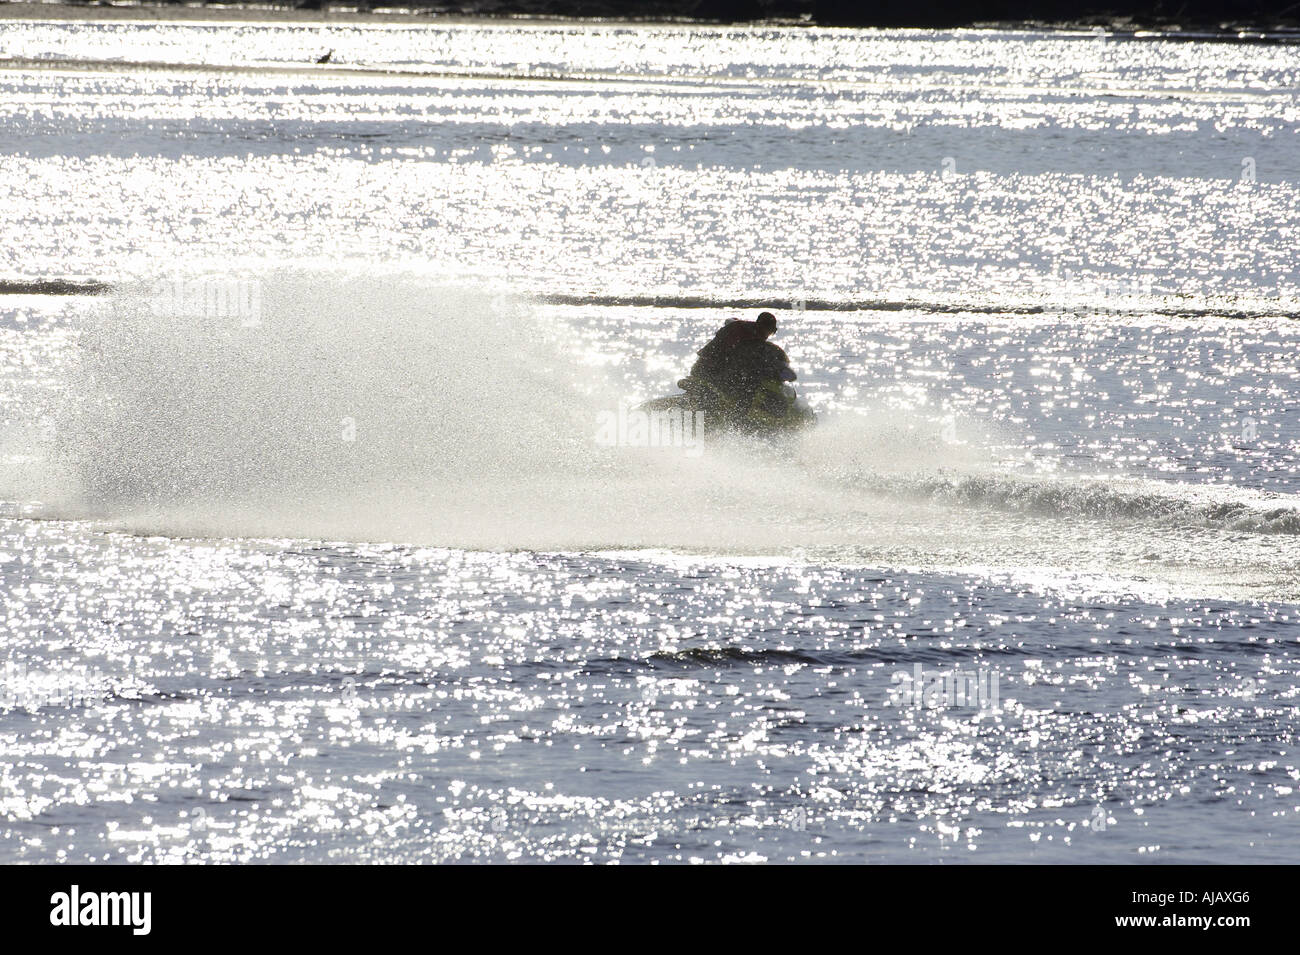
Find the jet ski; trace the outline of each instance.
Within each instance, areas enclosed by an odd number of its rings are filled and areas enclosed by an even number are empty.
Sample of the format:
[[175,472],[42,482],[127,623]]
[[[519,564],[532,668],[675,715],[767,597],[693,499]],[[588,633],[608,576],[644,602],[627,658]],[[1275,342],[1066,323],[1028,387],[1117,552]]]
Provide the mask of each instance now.
[[696,433],[706,437],[729,433],[770,439],[797,433],[816,423],[816,414],[788,382],[795,380],[795,374],[784,361],[761,362],[751,377],[741,375],[724,384],[695,373],[678,381],[682,393],[655,399],[641,405],[637,410],[648,413],[681,415],[692,422]]

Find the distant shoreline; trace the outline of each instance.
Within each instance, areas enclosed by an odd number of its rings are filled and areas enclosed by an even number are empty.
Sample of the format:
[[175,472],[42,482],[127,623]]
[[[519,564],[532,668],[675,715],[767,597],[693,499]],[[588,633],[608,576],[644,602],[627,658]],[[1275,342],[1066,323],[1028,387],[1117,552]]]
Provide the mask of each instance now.
[[[813,12],[786,16],[801,7],[814,8],[817,0],[791,0],[789,4],[754,2],[667,0],[642,4],[620,0],[589,0],[575,3],[498,0],[472,0],[450,5],[435,2],[385,5],[384,1],[351,3],[308,0],[304,3],[280,2],[97,2],[0,0],[0,20],[108,20],[161,22],[209,22],[232,21],[264,22],[409,23],[416,21],[443,24],[493,23],[548,24],[607,22],[616,24],[800,26],[811,27],[843,26],[932,29],[971,29],[1034,30],[1072,32],[1101,28],[1121,35],[1154,33],[1176,39],[1181,34],[1203,39],[1300,38],[1300,3],[1295,6],[1293,16],[1242,19],[1213,23],[1193,18],[1176,22],[1107,14],[1060,20],[1048,16],[1028,18],[972,18],[966,23],[959,14],[933,16],[911,24],[904,16],[873,23],[858,14],[817,18]],[[770,16],[711,16],[702,14],[763,8],[775,14]],[[556,12],[563,7],[576,10],[572,15]],[[966,4],[963,9],[978,9],[978,4]]]

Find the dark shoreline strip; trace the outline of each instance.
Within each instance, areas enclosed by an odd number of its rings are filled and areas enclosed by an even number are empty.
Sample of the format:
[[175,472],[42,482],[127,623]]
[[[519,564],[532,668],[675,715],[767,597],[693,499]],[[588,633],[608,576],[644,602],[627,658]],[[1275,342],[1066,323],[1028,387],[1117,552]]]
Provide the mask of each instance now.
[[[553,293],[530,297],[539,304],[578,307],[634,307],[672,309],[703,309],[745,311],[767,309],[831,312],[879,311],[884,312],[916,311],[940,314],[1014,315],[1101,314],[1187,318],[1210,317],[1238,319],[1267,318],[1297,319],[1300,314],[1283,311],[1248,311],[1207,308],[1119,308],[1059,307],[1048,305],[1001,305],[929,301],[912,299],[900,300],[874,299],[850,300],[805,299],[798,303],[782,297],[725,299],[696,296],[584,295]],[[112,290],[112,283],[93,280],[52,279],[42,280],[0,280],[0,295],[40,295],[59,296],[100,295]]]
[[1103,30],[1116,35],[1161,32],[1176,40],[1189,33],[1203,33],[1233,41],[1251,40],[1262,34],[1294,32],[1300,25],[1300,7],[1289,0],[1182,0],[1172,5],[1165,0],[1074,0],[1068,3],[1040,0],[942,0],[918,6],[901,0],[877,0],[873,3],[845,3],[840,0],[528,0],[461,0],[407,0],[388,6],[393,0],[221,0],[217,3],[147,0],[126,6],[107,0],[65,0],[52,2],[0,1],[0,18],[79,21],[91,19],[170,23],[213,22],[320,23],[413,22],[419,25],[526,25],[563,26],[590,24],[628,26],[863,28],[946,30],[953,29],[998,29],[1068,32]]
[[777,297],[758,299],[719,299],[685,296],[588,296],[564,294],[546,294],[533,297],[536,302],[551,305],[607,307],[613,306],[688,309],[745,310],[774,309],[843,312],[866,311],[918,311],[941,314],[1027,315],[1090,314],[1177,317],[1211,317],[1237,319],[1270,318],[1300,319],[1300,314],[1284,311],[1250,311],[1207,308],[1103,308],[1008,304],[1000,305],[929,301],[912,299],[902,300],[871,299],[854,301],[813,299],[800,300],[798,310],[793,300]]
[[109,291],[112,287],[110,283],[89,280],[83,281],[61,279],[39,280],[8,280],[0,279],[0,295],[97,295]]
[[[733,299],[719,299],[700,296],[666,296],[545,294],[534,297],[540,304],[572,306],[745,310],[766,309],[796,309],[794,300],[777,297]],[[966,305],[915,300],[871,300],[843,301],[816,299],[800,300],[801,309],[812,311],[894,311],[919,310],[946,313],[967,313],[990,314],[1001,313],[1024,314],[1051,313],[1053,309],[1046,306],[1016,306]]]

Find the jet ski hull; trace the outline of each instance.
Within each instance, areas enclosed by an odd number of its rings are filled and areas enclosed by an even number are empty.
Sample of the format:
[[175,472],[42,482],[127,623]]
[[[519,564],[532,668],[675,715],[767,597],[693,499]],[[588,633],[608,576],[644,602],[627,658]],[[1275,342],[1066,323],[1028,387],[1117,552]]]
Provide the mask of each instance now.
[[808,404],[796,395],[794,389],[780,381],[764,382],[748,401],[735,401],[717,390],[688,378],[678,382],[684,392],[648,401],[636,409],[645,413],[681,415],[684,422],[689,420],[696,435],[706,438],[723,434],[742,434],[766,438],[774,438],[803,431],[816,423],[816,415]]

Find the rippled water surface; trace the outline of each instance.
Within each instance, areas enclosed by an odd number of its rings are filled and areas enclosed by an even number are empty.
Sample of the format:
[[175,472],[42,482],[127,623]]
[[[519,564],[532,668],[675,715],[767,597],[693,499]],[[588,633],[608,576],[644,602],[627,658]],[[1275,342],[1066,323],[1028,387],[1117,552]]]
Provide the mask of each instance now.
[[[0,295],[0,666],[0,861],[422,861],[1289,862],[1300,844],[1300,761],[1295,754],[1300,585],[1300,383],[1297,379],[1300,66],[1293,46],[995,32],[944,33],[634,27],[1,21],[0,31],[0,283],[73,278],[112,285],[102,296]],[[596,423],[671,386],[723,317],[768,302],[820,426],[788,447],[609,447]],[[173,276],[243,283],[256,314],[188,310],[159,293]]]

